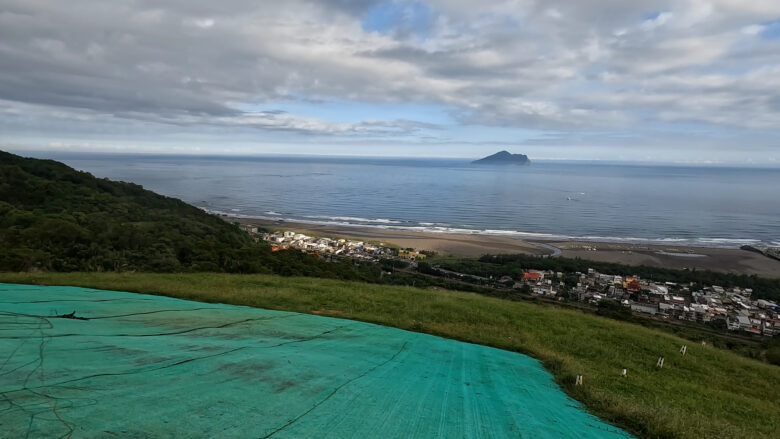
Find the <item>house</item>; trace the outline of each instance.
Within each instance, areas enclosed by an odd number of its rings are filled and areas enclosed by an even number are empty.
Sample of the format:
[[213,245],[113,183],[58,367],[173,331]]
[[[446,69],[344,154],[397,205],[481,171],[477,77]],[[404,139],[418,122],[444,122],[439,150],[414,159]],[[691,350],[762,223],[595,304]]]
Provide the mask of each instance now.
[[536,271],[529,271],[524,273],[523,274],[523,280],[526,281],[533,282],[537,282],[541,280],[542,279],[542,275],[540,272]]
[[238,226],[240,227],[239,228],[244,231],[251,234],[257,234],[259,229],[255,226],[246,224],[242,224]]
[[553,287],[548,285],[546,286],[539,286],[534,288],[533,292],[538,295],[551,296],[555,296],[558,292],[552,288]]
[[775,336],[780,333],[780,319],[777,318],[773,319],[767,319],[764,323],[763,334],[769,336]]
[[658,305],[654,304],[647,303],[641,302],[632,302],[630,306],[632,311],[653,314],[653,315],[658,313]]
[[669,291],[667,287],[662,285],[652,284],[650,290],[650,292],[654,294],[667,295],[669,294]]
[[766,309],[771,309],[775,310],[779,307],[776,303],[762,299],[757,300],[757,305],[759,308]]

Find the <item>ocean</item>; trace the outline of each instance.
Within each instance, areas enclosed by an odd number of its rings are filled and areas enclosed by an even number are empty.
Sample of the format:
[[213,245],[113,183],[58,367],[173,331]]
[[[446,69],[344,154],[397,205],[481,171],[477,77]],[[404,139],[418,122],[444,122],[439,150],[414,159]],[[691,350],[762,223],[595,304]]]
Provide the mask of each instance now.
[[351,226],[420,231],[497,234],[542,240],[565,239],[659,243],[716,247],[737,247],[747,244],[780,246],[780,169],[721,167],[704,167],[535,161],[528,167],[471,165],[467,159],[390,159],[322,157],[208,157],[29,152],[25,155],[55,159],[96,176],[137,183],[148,189],[183,200],[211,212],[237,216]]

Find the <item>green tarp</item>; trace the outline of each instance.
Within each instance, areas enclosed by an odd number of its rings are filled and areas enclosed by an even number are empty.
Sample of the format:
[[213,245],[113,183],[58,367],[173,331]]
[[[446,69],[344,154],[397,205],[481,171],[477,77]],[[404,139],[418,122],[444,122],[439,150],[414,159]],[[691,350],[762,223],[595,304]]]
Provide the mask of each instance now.
[[[112,437],[365,438],[573,437],[582,438],[621,438],[629,435],[585,412],[577,402],[567,397],[536,360],[516,353],[348,320],[225,305],[200,303],[155,296],[67,287],[48,287],[0,284],[0,436],[11,438],[38,437]],[[88,320],[56,317],[73,313]]]

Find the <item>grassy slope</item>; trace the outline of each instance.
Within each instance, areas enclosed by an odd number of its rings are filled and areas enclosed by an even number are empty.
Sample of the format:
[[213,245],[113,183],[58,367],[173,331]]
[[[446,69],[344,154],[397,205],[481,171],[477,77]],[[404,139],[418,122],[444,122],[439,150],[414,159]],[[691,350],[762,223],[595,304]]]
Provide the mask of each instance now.
[[[0,282],[70,285],[157,294],[199,301],[218,302],[328,315],[377,323],[526,353],[542,360],[567,392],[603,418],[647,438],[770,438],[780,430],[780,368],[744,358],[723,350],[693,344],[668,334],[571,310],[493,299],[473,294],[436,290],[425,290],[308,278],[286,278],[268,275],[71,273],[67,274],[0,273]],[[654,367],[659,354],[666,356],[666,366],[660,371]],[[584,374],[584,387],[573,387],[574,375]],[[688,356],[681,357],[677,351],[684,342],[689,344]],[[628,379],[619,376],[622,367],[628,368]]]

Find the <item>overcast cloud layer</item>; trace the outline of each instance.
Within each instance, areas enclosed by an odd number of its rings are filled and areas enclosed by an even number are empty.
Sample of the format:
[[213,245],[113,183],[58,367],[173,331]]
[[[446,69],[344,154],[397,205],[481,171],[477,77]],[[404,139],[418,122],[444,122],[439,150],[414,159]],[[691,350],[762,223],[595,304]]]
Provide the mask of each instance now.
[[232,153],[296,153],[475,157],[504,147],[544,158],[609,159],[780,164],[780,2],[776,0],[587,1],[579,0],[384,1],[128,0],[0,0],[0,140],[6,148]]

